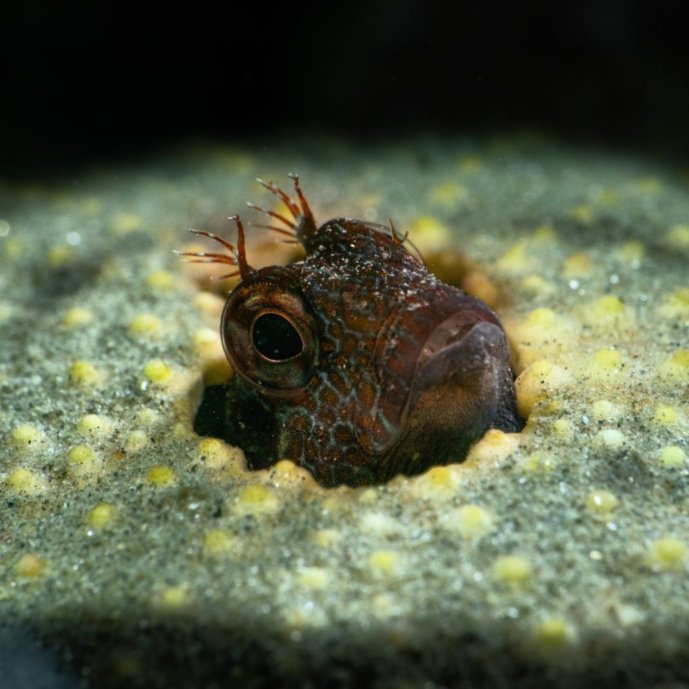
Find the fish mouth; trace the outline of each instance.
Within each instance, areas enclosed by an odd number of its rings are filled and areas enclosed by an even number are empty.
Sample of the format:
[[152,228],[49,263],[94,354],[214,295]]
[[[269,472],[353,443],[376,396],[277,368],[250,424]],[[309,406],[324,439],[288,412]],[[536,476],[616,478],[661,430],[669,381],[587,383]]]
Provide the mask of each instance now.
[[426,389],[452,382],[465,388],[471,389],[481,385],[485,376],[481,374],[492,368],[492,361],[506,353],[506,341],[502,329],[494,323],[487,321],[467,321],[466,313],[457,313],[436,326],[423,345],[416,363],[413,390],[417,395]]
[[388,461],[395,471],[410,475],[425,470],[429,465],[463,460],[471,446],[489,428],[495,425],[502,398],[511,384],[512,376],[507,361],[507,343],[503,330],[496,324],[488,321],[468,322],[464,314],[458,314],[444,321],[433,330],[424,344],[417,361],[412,388],[409,396],[404,428],[390,452]]
[[[486,398],[486,392],[482,390],[486,372],[490,375],[493,368],[491,358],[506,352],[506,338],[493,313],[486,307],[466,295],[449,291],[438,296],[445,298],[439,306],[429,301],[425,309],[417,309],[413,318],[407,318],[401,309],[388,320],[379,338],[380,348],[374,353],[375,393],[368,403],[362,404],[355,419],[358,442],[372,455],[397,454],[395,447],[408,445],[406,438],[410,425],[422,430],[427,426],[432,434],[436,432],[446,434],[447,427],[463,427],[467,423],[457,412],[457,399],[461,399],[468,417],[475,398]],[[433,412],[445,419],[441,425],[433,423]],[[436,409],[425,416],[418,411],[423,406]],[[448,417],[447,409],[454,410]],[[445,316],[439,318],[438,311]]]

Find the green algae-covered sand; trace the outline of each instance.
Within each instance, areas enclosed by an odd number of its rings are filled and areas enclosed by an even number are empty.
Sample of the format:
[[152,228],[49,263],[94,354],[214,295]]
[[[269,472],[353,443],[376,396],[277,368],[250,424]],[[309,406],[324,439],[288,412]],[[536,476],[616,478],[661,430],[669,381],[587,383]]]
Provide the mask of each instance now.
[[[5,676],[19,677],[39,652],[41,672],[89,687],[165,687],[372,686],[384,688],[501,686],[658,685],[689,680],[689,182],[683,172],[639,157],[580,149],[531,137],[488,141],[426,139],[363,149],[335,140],[292,143],[289,148],[197,147],[127,166],[85,170],[57,184],[4,186],[0,192],[0,609],[6,630],[0,637]],[[216,231],[249,200],[270,204],[254,176],[287,183],[287,171],[298,171],[319,220],[344,214],[384,222],[390,216],[426,252],[464,252],[471,262],[473,290],[495,304],[512,340],[520,410],[529,420],[522,434],[488,433],[463,465],[440,466],[418,477],[362,489],[322,489],[287,460],[262,473],[245,470],[241,450],[193,432],[193,419],[204,385],[230,376],[216,332],[222,300],[210,292],[199,267],[184,265],[170,250],[189,246],[188,226]],[[271,233],[253,229],[249,260],[257,264],[283,260],[284,248]]]

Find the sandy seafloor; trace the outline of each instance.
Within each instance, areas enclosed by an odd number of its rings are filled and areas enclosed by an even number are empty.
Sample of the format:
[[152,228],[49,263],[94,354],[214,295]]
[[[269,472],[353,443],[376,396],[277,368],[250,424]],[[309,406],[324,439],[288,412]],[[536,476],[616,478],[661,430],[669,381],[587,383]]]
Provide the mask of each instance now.
[[[686,171],[637,155],[584,149],[538,137],[475,139],[417,139],[375,148],[336,140],[294,141],[283,147],[193,146],[127,165],[85,169],[55,183],[0,188],[0,661],[4,687],[351,687],[582,686],[685,686],[689,679],[689,178]],[[379,487],[322,489],[287,461],[264,473],[247,471],[240,450],[194,435],[192,424],[202,385],[228,375],[216,333],[221,299],[202,289],[207,282],[170,252],[190,243],[187,227],[232,231],[222,218],[245,208],[246,199],[269,205],[269,195],[252,180],[256,175],[286,183],[288,171],[297,171],[320,221],[342,214],[384,222],[390,216],[426,253],[463,251],[474,264],[468,285],[494,303],[512,338],[521,410],[529,419],[522,434],[488,433],[466,462]],[[271,234],[252,229],[254,264],[270,263],[285,252]]]

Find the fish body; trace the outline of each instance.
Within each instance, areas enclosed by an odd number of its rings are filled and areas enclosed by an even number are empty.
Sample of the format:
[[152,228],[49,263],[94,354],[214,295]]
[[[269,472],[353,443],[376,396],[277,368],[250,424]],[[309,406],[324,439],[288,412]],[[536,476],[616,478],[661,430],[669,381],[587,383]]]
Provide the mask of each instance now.
[[[491,427],[514,433],[524,425],[517,412],[507,338],[495,313],[482,301],[438,280],[391,229],[350,218],[333,219],[317,227],[296,180],[300,203],[293,202],[291,229],[306,251],[306,259],[284,267],[249,268],[244,257],[235,256],[243,278],[227,299],[221,322],[221,334],[228,359],[237,374],[226,391],[226,438],[244,449],[249,465],[259,469],[286,457],[309,470],[322,486],[377,484],[399,474],[414,475],[433,465],[463,460],[470,446]],[[274,193],[285,194],[272,185],[266,184]]]

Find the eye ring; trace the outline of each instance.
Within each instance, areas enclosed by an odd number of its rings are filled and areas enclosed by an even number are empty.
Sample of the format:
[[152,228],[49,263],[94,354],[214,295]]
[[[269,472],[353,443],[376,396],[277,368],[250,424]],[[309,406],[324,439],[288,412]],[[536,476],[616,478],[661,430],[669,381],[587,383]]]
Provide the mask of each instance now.
[[317,323],[310,306],[301,292],[298,272],[289,266],[265,268],[243,281],[231,292],[224,307],[220,325],[222,342],[227,358],[235,373],[256,388],[262,395],[281,398],[294,398],[300,395],[312,380],[319,355],[319,343]]
[[[307,347],[300,330],[289,315],[274,309],[266,309],[256,314],[250,326],[249,337],[257,354],[265,361],[272,364],[280,364],[293,361],[302,355]],[[284,351],[285,356],[270,356],[268,352],[272,348],[276,355]],[[276,342],[273,336],[277,336],[281,340]]]

